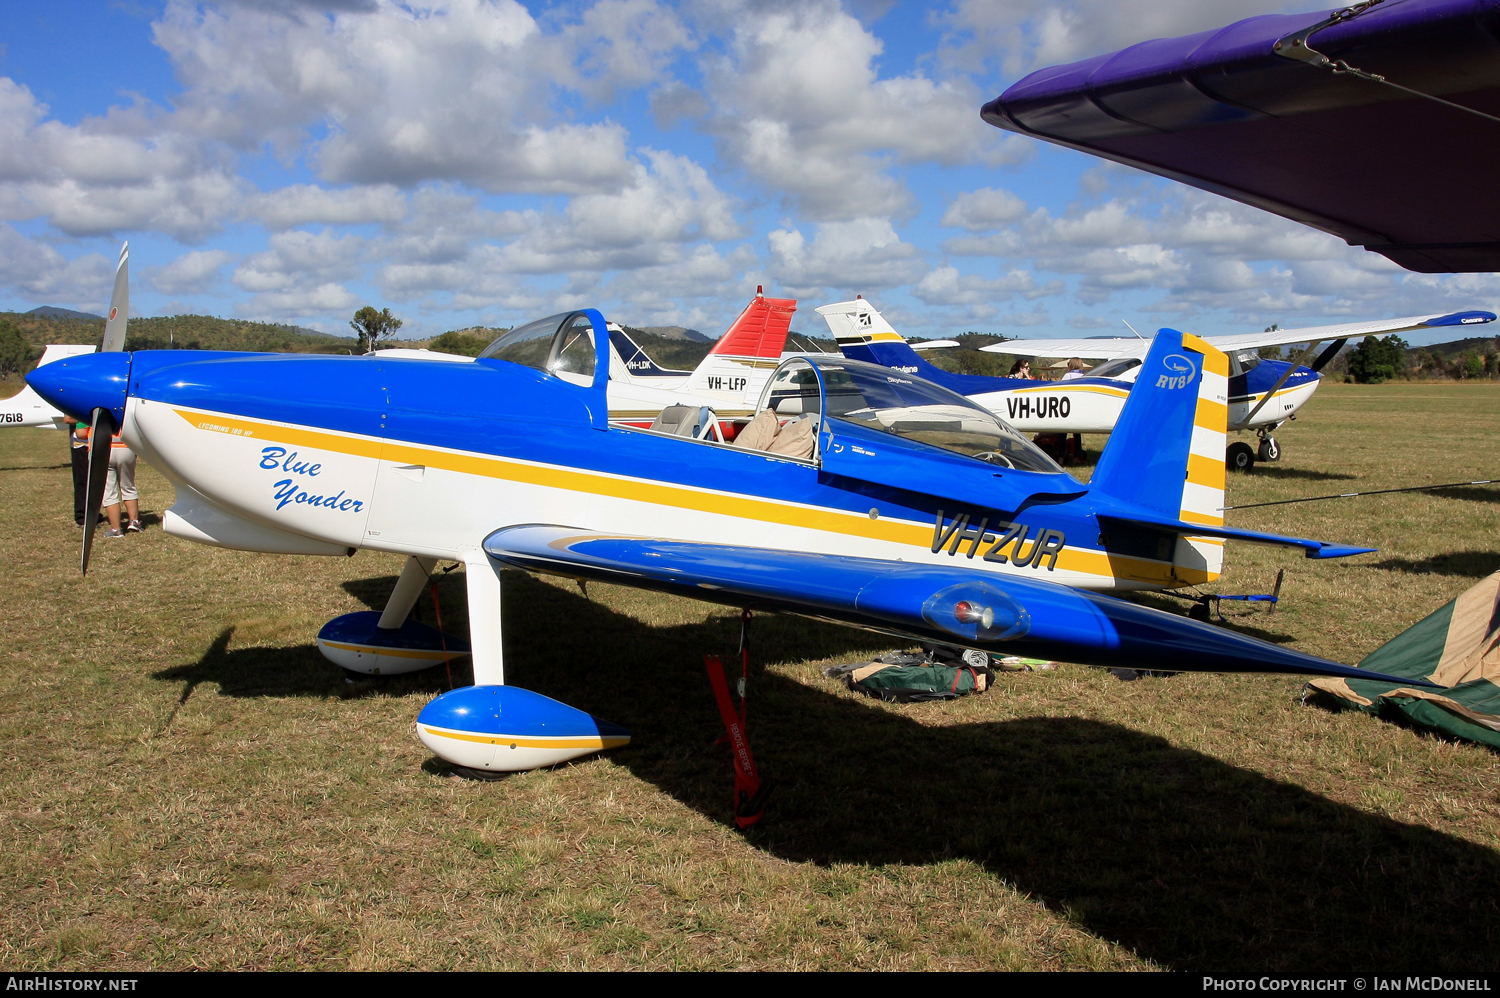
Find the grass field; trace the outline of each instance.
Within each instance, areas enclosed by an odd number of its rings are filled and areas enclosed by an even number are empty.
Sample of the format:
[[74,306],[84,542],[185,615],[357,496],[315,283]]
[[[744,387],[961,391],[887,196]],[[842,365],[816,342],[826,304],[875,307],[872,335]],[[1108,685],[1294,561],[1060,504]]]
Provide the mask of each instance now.
[[[188,545],[155,529],[171,488],[142,465],[146,535],[97,542],[90,577],[79,581],[65,439],[52,431],[0,430],[4,600],[0,716],[0,962],[7,969],[172,968],[819,968],[1359,970],[1382,973],[1489,970],[1500,964],[1500,768],[1489,750],[1439,740],[1365,716],[1301,706],[1295,678],[1185,675],[1126,683],[1083,666],[1003,677],[995,691],[955,703],[895,706],[856,697],[819,674],[821,664],[871,657],[889,639],[778,616],[757,619],[749,733],[762,769],[780,781],[763,826],[739,835],[730,822],[730,770],[701,663],[703,652],[734,652],[738,620],[729,610],[622,589],[507,576],[508,678],[632,728],[634,744],[611,755],[485,784],[450,777],[413,736],[415,714],[447,682],[442,672],[352,685],[313,648],[315,631],[330,616],[382,603],[401,559],[365,552],[347,560],[260,556]],[[1379,554],[1319,563],[1276,549],[1231,544],[1223,592],[1266,591],[1280,567],[1288,572],[1278,612],[1229,610],[1234,627],[1349,663],[1500,566],[1500,490],[1478,488],[1231,512],[1231,524],[1378,546]],[[1372,388],[1328,384],[1297,422],[1283,428],[1284,462],[1230,480],[1231,503],[1490,476],[1500,473],[1500,387],[1399,383]],[[442,577],[444,623],[464,627],[461,571]]]

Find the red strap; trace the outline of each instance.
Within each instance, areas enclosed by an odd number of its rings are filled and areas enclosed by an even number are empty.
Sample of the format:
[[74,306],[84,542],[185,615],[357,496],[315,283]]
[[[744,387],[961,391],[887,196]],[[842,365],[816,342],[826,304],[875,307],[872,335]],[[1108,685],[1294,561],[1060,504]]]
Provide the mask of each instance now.
[[743,722],[731,699],[722,662],[718,655],[705,655],[705,666],[721,717],[726,729],[734,761],[734,800],[736,825],[743,829],[759,821],[764,812],[764,798],[762,786],[745,733]]
[[430,584],[430,591],[442,649],[444,656],[444,663],[450,690],[454,688],[451,672],[450,658],[446,646],[446,637],[441,620],[437,583],[433,580]]

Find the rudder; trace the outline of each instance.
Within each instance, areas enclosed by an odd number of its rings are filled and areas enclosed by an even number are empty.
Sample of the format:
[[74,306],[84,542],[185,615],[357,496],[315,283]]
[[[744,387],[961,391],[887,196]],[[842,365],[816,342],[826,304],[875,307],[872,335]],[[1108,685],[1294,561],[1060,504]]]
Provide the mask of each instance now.
[[[1090,489],[1178,520],[1210,526],[1223,526],[1228,396],[1228,356],[1200,338],[1171,329],[1161,329],[1154,340],[1092,478]],[[1182,536],[1178,540],[1173,558],[1174,565],[1215,579],[1222,570],[1223,540]]]

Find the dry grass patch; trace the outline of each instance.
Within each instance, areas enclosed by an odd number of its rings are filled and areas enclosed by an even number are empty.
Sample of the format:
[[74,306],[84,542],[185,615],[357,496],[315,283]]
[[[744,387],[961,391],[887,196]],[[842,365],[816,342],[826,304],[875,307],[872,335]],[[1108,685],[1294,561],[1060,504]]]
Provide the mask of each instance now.
[[[884,639],[789,618],[757,619],[750,733],[763,769],[781,781],[763,826],[741,836],[730,827],[729,772],[700,656],[734,651],[739,620],[723,609],[624,589],[507,576],[506,629],[512,680],[632,727],[637,739],[626,751],[487,784],[451,779],[411,734],[416,712],[445,682],[441,672],[350,684],[314,650],[313,635],[325,619],[383,600],[401,559],[365,552],[349,560],[258,556],[186,545],[159,532],[98,544],[89,579],[78,580],[65,440],[50,431],[0,430],[1,539],[7,588],[0,693],[0,961],[14,968],[748,968],[1035,969],[1212,968],[1253,971],[1364,966],[1457,970],[1494,965],[1500,874],[1500,788],[1494,755],[1367,718],[1301,707],[1293,678],[1189,675],[1122,683],[1092,668],[1005,677],[993,693],[949,704],[887,705],[854,696],[821,676],[819,666],[883,651]],[[1285,567],[1285,601],[1275,615],[1236,607],[1232,625],[1317,654],[1351,662],[1500,565],[1500,493],[1473,489],[1231,513],[1233,524],[1380,546],[1380,554],[1321,564],[1273,549],[1234,545],[1222,591],[1264,591]],[[1472,477],[1500,472],[1494,386],[1331,386],[1282,434],[1285,462],[1230,481],[1233,503]],[[446,622],[464,627],[461,571],[441,577]],[[143,466],[143,506],[157,516],[171,502],[170,488]]]

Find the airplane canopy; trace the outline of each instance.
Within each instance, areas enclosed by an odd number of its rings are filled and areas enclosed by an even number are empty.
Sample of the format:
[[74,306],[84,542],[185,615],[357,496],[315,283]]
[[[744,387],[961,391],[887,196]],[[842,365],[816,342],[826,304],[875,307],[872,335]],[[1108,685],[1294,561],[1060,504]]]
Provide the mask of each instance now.
[[[1500,186],[1492,182],[1500,146],[1500,123],[1356,74],[1332,70],[1338,61],[1406,88],[1500,117],[1500,0],[1375,0],[1375,4],[1318,13],[1257,16],[1199,34],[1144,42],[1111,54],[1031,73],[981,109],[989,123],[1152,172],[1294,219],[1380,253],[1407,269],[1427,273],[1500,271]],[[1307,30],[1331,18],[1334,22],[1307,35]],[[1318,52],[1335,62],[1316,65]]]

